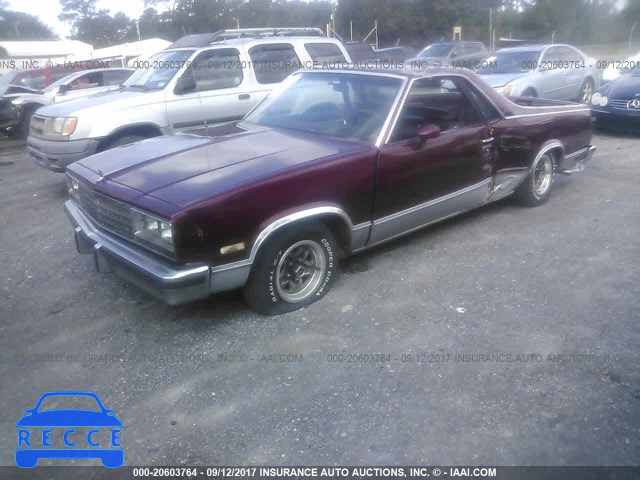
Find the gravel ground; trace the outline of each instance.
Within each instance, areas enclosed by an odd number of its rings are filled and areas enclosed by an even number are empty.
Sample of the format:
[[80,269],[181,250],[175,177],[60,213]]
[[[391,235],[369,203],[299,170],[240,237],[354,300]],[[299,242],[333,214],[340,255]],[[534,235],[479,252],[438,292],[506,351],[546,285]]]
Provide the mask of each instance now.
[[63,177],[33,165],[19,142],[0,140],[0,382],[0,465],[13,465],[17,420],[48,390],[82,390],[96,392],[124,423],[122,434],[126,465],[266,464],[287,465],[407,464],[536,465],[640,465],[640,176],[639,139],[598,133],[593,142],[600,149],[584,173],[559,178],[549,204],[535,209],[521,208],[507,200],[419,232],[343,262],[343,273],[328,296],[306,309],[278,317],[264,318],[247,309],[236,291],[180,307],[167,307],[113,276],[95,273],[91,257],[75,253],[70,225],[61,209],[66,195]]

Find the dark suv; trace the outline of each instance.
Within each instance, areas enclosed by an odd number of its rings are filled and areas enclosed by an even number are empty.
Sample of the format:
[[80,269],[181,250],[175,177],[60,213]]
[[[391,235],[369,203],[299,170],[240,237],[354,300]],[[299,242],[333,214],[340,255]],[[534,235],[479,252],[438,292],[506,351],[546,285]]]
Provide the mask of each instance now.
[[415,64],[421,68],[445,66],[451,65],[470,66],[467,68],[473,68],[473,64],[486,58],[489,53],[483,42],[473,41],[451,41],[449,42],[440,42],[431,44],[421,51],[416,57],[409,60],[409,65]]

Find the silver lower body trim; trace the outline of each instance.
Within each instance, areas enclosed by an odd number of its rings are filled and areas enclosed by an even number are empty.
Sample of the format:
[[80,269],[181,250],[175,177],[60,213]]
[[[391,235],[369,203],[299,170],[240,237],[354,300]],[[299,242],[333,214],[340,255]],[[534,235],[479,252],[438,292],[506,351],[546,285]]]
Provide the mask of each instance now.
[[371,236],[366,247],[362,247],[356,251],[371,247],[407,234],[431,224],[465,212],[486,203],[489,196],[492,179],[488,178],[483,181],[447,195],[415,206],[397,213],[375,220],[372,227]]

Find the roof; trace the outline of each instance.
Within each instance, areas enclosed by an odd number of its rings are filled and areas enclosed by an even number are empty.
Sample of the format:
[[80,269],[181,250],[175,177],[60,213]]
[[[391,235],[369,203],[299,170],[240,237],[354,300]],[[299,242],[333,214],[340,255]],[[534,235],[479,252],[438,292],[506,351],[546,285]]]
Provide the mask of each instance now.
[[128,57],[135,57],[146,54],[152,54],[161,51],[169,46],[171,42],[158,38],[153,38],[140,41],[127,43],[98,49],[75,56],[77,60],[100,59]]
[[50,57],[74,55],[93,51],[93,46],[83,42],[75,40],[57,40],[55,41],[0,41],[0,47],[6,51],[8,57],[15,57],[19,58],[26,57]]
[[199,47],[182,45],[177,47],[173,44],[165,50],[189,50],[193,51],[197,50],[228,46],[235,46],[251,44],[279,44],[285,42],[289,43],[302,41],[303,42],[341,43],[337,40],[329,37],[311,36],[277,36],[275,37],[247,37],[228,39]]
[[354,66],[354,68],[346,69],[325,68],[309,69],[303,69],[299,71],[314,73],[320,72],[351,73],[396,76],[409,79],[420,78],[438,75],[451,75],[474,76],[473,72],[464,68],[443,67],[439,68],[432,67],[424,69],[410,68],[376,68],[360,67]]

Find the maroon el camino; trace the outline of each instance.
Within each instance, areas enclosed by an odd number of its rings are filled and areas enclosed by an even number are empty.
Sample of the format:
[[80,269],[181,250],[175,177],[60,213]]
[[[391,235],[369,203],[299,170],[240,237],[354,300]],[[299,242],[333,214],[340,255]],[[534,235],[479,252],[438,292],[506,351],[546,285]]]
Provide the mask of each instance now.
[[77,251],[93,254],[98,271],[112,271],[171,305],[207,297],[211,293],[243,287],[245,301],[260,313],[277,314],[294,310],[318,300],[329,290],[337,275],[337,259],[512,194],[524,206],[537,206],[548,200],[557,173],[571,173],[592,156],[592,120],[587,106],[534,99],[506,99],[471,72],[457,68],[417,71],[314,70],[296,72],[240,122],[211,128],[206,132],[154,138],[101,153],[72,164],[67,168],[70,197],[64,207],[74,226]]

